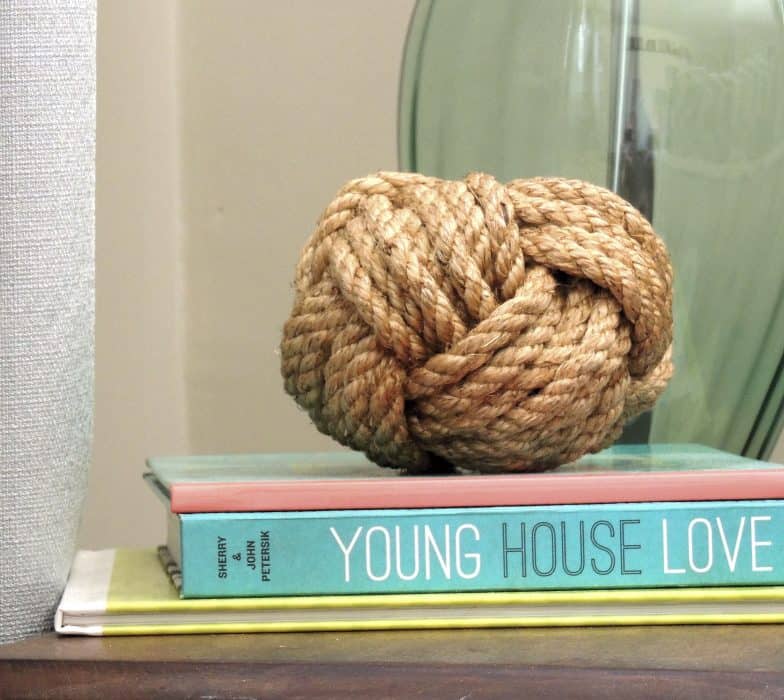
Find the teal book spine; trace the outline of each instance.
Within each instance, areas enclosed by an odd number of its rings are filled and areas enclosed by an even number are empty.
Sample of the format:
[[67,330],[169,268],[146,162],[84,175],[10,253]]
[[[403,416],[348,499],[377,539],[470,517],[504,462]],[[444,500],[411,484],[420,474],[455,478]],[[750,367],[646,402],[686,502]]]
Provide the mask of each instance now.
[[286,596],[377,593],[458,592],[713,586],[784,585],[784,500],[666,503],[399,510],[193,514],[173,515],[169,545],[181,565],[183,597]]

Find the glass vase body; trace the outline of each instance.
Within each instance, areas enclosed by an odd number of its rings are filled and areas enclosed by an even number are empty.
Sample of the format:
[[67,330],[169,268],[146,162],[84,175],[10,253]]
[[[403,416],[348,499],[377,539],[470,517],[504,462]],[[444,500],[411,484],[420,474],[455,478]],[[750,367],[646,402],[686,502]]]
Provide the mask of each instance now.
[[626,431],[626,441],[698,442],[753,456],[768,456],[781,427],[784,396],[784,7],[780,0],[694,0],[690,1],[580,0],[543,3],[530,0],[419,0],[413,16],[406,47],[400,91],[399,138],[401,168],[447,178],[460,178],[473,169],[489,172],[502,181],[542,174],[584,179],[616,190],[645,214],[669,246],[675,273],[675,376],[653,411]]

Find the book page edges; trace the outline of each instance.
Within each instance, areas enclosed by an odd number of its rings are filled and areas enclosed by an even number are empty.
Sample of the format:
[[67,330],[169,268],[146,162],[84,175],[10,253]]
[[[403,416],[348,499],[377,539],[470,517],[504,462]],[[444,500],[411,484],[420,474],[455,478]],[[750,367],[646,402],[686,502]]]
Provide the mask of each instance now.
[[443,477],[421,477],[389,480],[382,490],[370,480],[314,480],[299,482],[294,489],[291,483],[275,482],[176,483],[171,488],[170,510],[177,513],[212,512],[295,511],[412,508],[482,507],[657,502],[730,501],[784,498],[784,469],[751,469],[746,471],[642,472],[605,472],[589,474],[553,474],[466,476],[449,482]]
[[149,612],[224,611],[303,610],[379,607],[394,609],[430,606],[447,608],[466,605],[486,606],[564,604],[660,603],[725,602],[747,601],[754,602],[784,601],[784,587],[759,586],[755,587],[731,587],[664,589],[637,589],[524,592],[387,594],[254,598],[196,598],[184,599],[180,598],[115,601],[109,612],[116,614]]
[[81,614],[93,614],[106,612],[107,602],[116,552],[113,548],[106,550],[80,550],[76,554],[62,598],[56,610],[54,624],[55,631],[61,634],[78,634],[101,635],[104,629],[100,624],[86,627],[68,622],[68,619]]
[[784,613],[761,613],[757,614],[724,614],[714,615],[698,614],[686,615],[582,616],[500,619],[492,617],[467,619],[368,620],[323,622],[173,624],[128,625],[104,627],[103,634],[113,636],[175,634],[258,633],[292,632],[400,630],[542,627],[561,627],[714,624],[779,624],[784,622]]

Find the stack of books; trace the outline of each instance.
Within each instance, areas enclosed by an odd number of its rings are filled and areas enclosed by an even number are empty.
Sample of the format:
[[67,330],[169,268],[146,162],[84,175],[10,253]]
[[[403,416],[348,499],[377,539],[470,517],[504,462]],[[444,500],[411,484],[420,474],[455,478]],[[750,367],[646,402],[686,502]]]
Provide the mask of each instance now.
[[56,630],[69,634],[120,634],[639,624],[784,622],[784,468],[695,445],[618,446],[547,473],[508,475],[403,476],[377,466],[355,453],[296,454],[159,458],[149,459],[145,478],[169,512],[166,544],[158,549],[79,551],[56,617]]

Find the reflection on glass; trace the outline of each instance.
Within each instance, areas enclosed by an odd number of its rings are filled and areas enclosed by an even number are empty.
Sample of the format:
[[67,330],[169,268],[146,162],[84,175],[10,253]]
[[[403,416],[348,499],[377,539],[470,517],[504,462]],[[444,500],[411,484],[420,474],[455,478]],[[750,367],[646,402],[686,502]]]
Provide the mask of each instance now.
[[557,175],[586,179],[615,189],[645,213],[668,243],[675,270],[675,377],[650,417],[633,428],[631,439],[701,442],[756,457],[769,455],[781,424],[784,392],[784,16],[781,0],[605,1],[601,0],[543,3],[530,0],[420,0],[413,17],[406,49],[400,97],[400,166],[451,179],[473,170],[486,170],[502,180],[539,175]]

